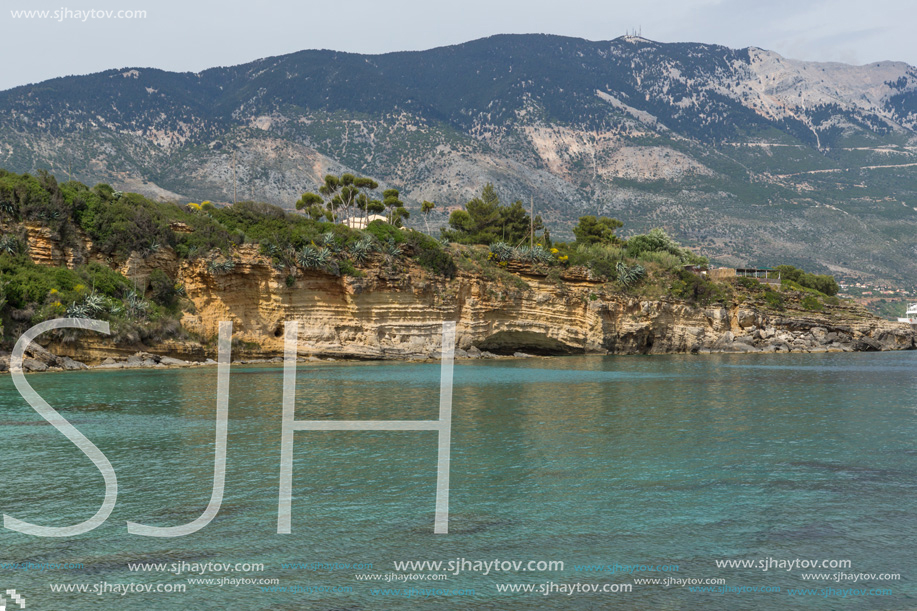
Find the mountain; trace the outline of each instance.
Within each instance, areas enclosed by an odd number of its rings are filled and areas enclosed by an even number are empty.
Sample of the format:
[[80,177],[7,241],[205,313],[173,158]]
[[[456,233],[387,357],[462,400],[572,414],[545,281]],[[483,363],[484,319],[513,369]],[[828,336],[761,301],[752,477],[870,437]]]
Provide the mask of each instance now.
[[690,43],[664,44],[633,36],[600,42],[546,35],[501,35],[450,47],[370,56],[329,51],[307,51],[191,74],[135,67],[57,79],[0,92],[0,166],[19,172],[42,168],[89,183],[102,182],[163,199],[232,201],[234,172],[237,198],[263,200],[290,207],[303,191],[314,189],[325,172],[351,171],[400,189],[410,205],[425,199],[437,202],[436,223],[491,181],[505,200],[532,200],[556,236],[569,235],[569,226],[581,214],[606,214],[625,221],[625,235],[660,226],[720,264],[761,266],[788,263],[815,271],[906,286],[917,284],[917,69],[901,62],[881,62],[863,66],[795,61],[766,50]]

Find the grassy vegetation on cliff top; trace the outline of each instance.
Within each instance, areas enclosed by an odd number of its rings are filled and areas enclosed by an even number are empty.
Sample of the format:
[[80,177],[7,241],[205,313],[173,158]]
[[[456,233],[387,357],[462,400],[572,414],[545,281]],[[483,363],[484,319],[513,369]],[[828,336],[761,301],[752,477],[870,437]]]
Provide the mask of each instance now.
[[[0,170],[0,318],[3,324],[3,343],[8,344],[29,326],[46,319],[65,316],[110,319],[117,340],[129,343],[157,340],[183,333],[177,321],[183,309],[192,307],[176,279],[157,269],[141,287],[114,270],[134,252],[146,257],[168,247],[182,260],[206,259],[210,274],[228,273],[234,269],[234,246],[256,243],[291,286],[306,269],[330,274],[360,276],[370,264],[403,269],[410,260],[437,276],[451,278],[460,270],[476,273],[490,281],[489,292],[506,299],[529,289],[525,276],[541,276],[562,284],[565,278],[586,278],[597,285],[592,295],[622,293],[651,299],[670,298],[698,304],[729,303],[759,295],[764,306],[780,311],[787,301],[784,293],[741,278],[737,283],[718,283],[687,268],[707,266],[706,259],[684,248],[659,229],[623,240],[614,235],[621,222],[604,217],[582,216],[574,231],[575,242],[555,244],[541,218],[532,219],[519,201],[503,206],[491,185],[459,211],[453,212],[440,240],[419,231],[396,226],[407,217],[398,211],[397,193],[388,193],[385,203],[395,224],[376,220],[360,231],[337,222],[342,207],[340,190],[309,198],[310,216],[295,214],[265,203],[243,202],[230,206],[155,202],[134,193],[121,193],[102,183],[91,188],[74,181],[59,184],[49,173],[19,175]],[[106,263],[77,261],[73,269],[35,265],[29,257],[26,224],[37,224],[50,230],[61,246],[80,249],[83,233]],[[805,273],[790,266],[781,266],[785,289],[803,295],[804,308],[820,310],[838,290],[833,278]],[[374,201],[352,192],[346,205],[358,214],[371,212]],[[358,178],[347,184],[371,187]]]

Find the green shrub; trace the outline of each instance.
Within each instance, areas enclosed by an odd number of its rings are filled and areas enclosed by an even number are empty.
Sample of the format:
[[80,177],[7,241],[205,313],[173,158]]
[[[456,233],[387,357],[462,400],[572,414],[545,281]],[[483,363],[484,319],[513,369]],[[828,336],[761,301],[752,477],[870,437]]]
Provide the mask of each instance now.
[[804,309],[808,310],[819,311],[823,310],[823,306],[820,300],[816,296],[812,295],[808,295],[802,299],[801,304]]
[[175,239],[163,215],[159,214],[152,203],[135,194],[126,194],[120,199],[109,202],[96,198],[90,203],[82,219],[82,226],[91,237],[96,248],[107,255],[125,258],[133,251],[151,251],[155,245],[174,245]]
[[767,290],[764,295],[765,301],[769,307],[778,310],[783,310],[785,305],[785,298],[781,293],[771,290]]
[[344,259],[339,261],[338,268],[340,275],[344,276],[361,277],[365,275],[362,271],[356,269],[351,261]]
[[537,214],[533,221],[520,200],[508,205],[502,205],[492,184],[487,184],[482,190],[481,195],[470,200],[465,204],[464,209],[453,211],[448,220],[448,228],[441,229],[443,236],[455,242],[465,244],[479,244],[488,245],[501,240],[515,246],[529,237],[533,229],[536,233],[545,229],[541,217]]
[[366,232],[375,237],[380,243],[384,243],[390,240],[398,244],[404,243],[406,239],[405,232],[384,221],[377,220],[370,223],[366,229]]
[[675,272],[675,279],[670,286],[669,291],[675,297],[703,305],[708,305],[712,303],[721,303],[725,302],[726,297],[720,285],[708,279],[682,269]]
[[753,278],[745,277],[738,277],[736,280],[736,284],[741,287],[751,292],[755,293],[760,292],[764,290],[764,286],[757,280]]
[[667,253],[678,258],[682,264],[706,265],[709,261],[704,257],[700,256],[681,246],[664,231],[660,228],[654,228],[649,233],[633,236],[626,241],[626,254],[632,258],[643,258],[649,253]]
[[15,219],[22,219],[22,209],[38,205],[50,203],[50,194],[44,189],[39,181],[28,174],[18,175],[4,171],[0,176],[0,211],[5,216]]
[[577,224],[572,230],[577,244],[587,246],[598,243],[601,244],[616,244],[620,242],[619,238],[614,234],[616,229],[623,227],[623,223],[620,220],[608,217],[598,217],[589,215],[580,217]]
[[639,255],[639,259],[646,262],[654,262],[666,269],[672,270],[685,266],[682,258],[671,253],[667,252],[651,252],[643,252]]
[[125,292],[130,289],[132,285],[128,279],[116,271],[106,266],[93,262],[88,265],[83,269],[88,279],[90,288],[102,294],[112,297],[116,297],[121,295]]
[[790,265],[778,265],[775,269],[779,274],[782,281],[789,281],[797,284],[802,287],[817,291],[825,295],[832,296],[836,295],[839,291],[839,286],[833,276],[829,275],[818,275],[805,272]]
[[161,269],[156,269],[151,274],[149,278],[149,287],[151,298],[154,302],[167,308],[173,308],[176,304],[178,295],[175,282]]
[[[180,325],[168,315],[161,306],[147,301],[134,291],[129,280],[116,272],[97,263],[79,267],[73,270],[60,267],[40,266],[23,256],[0,255],[0,302],[9,307],[0,307],[4,333],[13,333],[4,337],[4,344],[9,344],[28,327],[47,319],[67,316],[107,320],[111,323],[114,339],[118,342],[155,341],[181,334]],[[67,330],[53,333],[63,341],[73,341],[80,333]]]
[[601,277],[611,280],[617,279],[616,264],[624,260],[625,252],[622,247],[608,244],[577,245],[571,251],[565,243],[558,246],[560,252],[568,256],[569,263],[573,265],[584,265],[590,269],[595,276]]
[[407,237],[406,244],[411,249],[418,264],[435,274],[451,278],[455,276],[457,269],[453,257],[448,252],[444,251],[440,242],[427,235],[417,231],[409,231]]

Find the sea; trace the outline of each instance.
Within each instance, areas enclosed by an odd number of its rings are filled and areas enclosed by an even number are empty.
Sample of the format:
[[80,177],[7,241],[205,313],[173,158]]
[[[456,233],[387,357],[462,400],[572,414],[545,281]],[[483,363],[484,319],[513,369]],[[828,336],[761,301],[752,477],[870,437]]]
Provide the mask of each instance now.
[[[104,453],[117,475],[117,504],[106,521],[90,532],[70,537],[40,537],[0,528],[0,594],[9,610],[163,609],[331,610],[447,609],[494,610],[593,610],[917,609],[917,352],[760,355],[587,356],[457,361],[454,368],[448,534],[434,534],[438,452],[437,431],[295,431],[293,438],[293,496],[290,534],[278,534],[283,366],[233,364],[230,372],[226,475],[222,505],[211,523],[191,535],[164,538],[130,535],[127,522],[171,527],[195,521],[211,500],[214,466],[217,368],[65,372],[27,375],[32,388]],[[0,379],[0,513],[45,527],[75,525],[97,513],[105,495],[104,479],[91,460],[28,405],[7,376]],[[438,418],[442,367],[435,362],[299,362],[295,411],[297,420],[434,420]]]

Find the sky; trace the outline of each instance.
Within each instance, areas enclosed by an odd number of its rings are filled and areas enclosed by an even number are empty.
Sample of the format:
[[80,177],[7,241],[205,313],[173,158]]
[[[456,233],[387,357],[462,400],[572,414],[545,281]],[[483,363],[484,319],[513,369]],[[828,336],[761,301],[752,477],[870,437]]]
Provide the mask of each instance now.
[[[243,63],[263,57],[316,48],[365,53],[418,50],[459,43],[499,33],[545,33],[608,41],[638,27],[644,37],[663,42],[707,42],[735,47],[757,46],[797,59],[861,64],[885,60],[905,61],[917,66],[917,45],[913,41],[917,15],[911,0],[829,1],[785,0],[531,0],[468,0],[437,2],[410,0],[259,1],[225,0],[221,3],[172,0],[4,0],[0,15],[0,55],[4,58],[0,90],[61,76],[92,73],[111,68],[152,67],[175,71],[198,71],[211,67]],[[49,11],[48,18],[13,16],[20,11]],[[143,16],[130,18],[126,12],[116,19],[117,11],[136,11]]]

